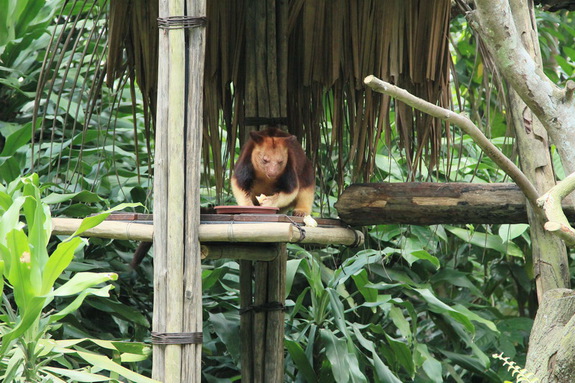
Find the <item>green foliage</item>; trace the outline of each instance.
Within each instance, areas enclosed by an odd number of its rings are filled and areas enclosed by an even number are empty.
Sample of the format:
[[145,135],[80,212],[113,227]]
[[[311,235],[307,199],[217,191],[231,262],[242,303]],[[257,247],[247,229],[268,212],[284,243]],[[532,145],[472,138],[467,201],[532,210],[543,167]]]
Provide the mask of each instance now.
[[[99,224],[110,212],[85,219],[76,233],[59,243],[50,255],[48,249],[52,228],[49,206],[42,200],[38,176],[34,175],[15,180],[7,186],[0,187],[0,268],[3,288],[0,331],[2,342],[0,348],[0,373],[4,382],[74,381],[110,381],[122,376],[134,381],[147,382],[151,380],[134,373],[117,363],[121,360],[143,360],[149,353],[149,347],[90,339],[54,340],[51,335],[61,324],[62,319],[76,311],[88,296],[108,297],[113,285],[107,283],[117,279],[116,273],[77,272],[57,287],[56,281],[61,278],[74,258],[74,254],[82,249],[87,243],[77,235]],[[87,351],[82,343],[90,342],[116,354],[113,360],[105,356]],[[54,308],[51,304],[54,300],[73,297],[69,303],[61,308]],[[111,375],[94,374],[89,366],[93,366],[95,371],[109,371]]]
[[[41,119],[32,127],[31,114],[42,61],[53,28],[52,21],[62,2],[0,0],[0,9],[10,10],[0,16],[0,183],[5,185],[0,194],[2,262],[0,266],[5,277],[2,334],[3,357],[0,367],[5,380],[33,379],[22,374],[57,376],[64,381],[87,381],[109,370],[105,379],[138,379],[118,363],[124,362],[137,371],[149,375],[150,359],[144,360],[150,350],[140,342],[149,340],[153,297],[152,264],[149,258],[135,271],[128,268],[135,244],[123,241],[52,238],[48,234],[50,214],[83,217],[123,202],[140,202],[149,207],[150,156],[142,144],[144,138],[138,94],[136,115],[132,114],[130,89],[120,82],[113,89],[104,87],[96,101],[85,91],[102,78],[91,58],[72,53],[71,45],[55,42],[63,60],[71,65],[57,69],[52,83],[61,97],[40,93]],[[529,234],[526,225],[429,226],[379,225],[365,229],[367,241],[363,249],[325,248],[313,249],[290,246],[287,277],[286,380],[317,382],[501,382],[513,376],[486,356],[501,352],[523,365],[535,308]],[[239,299],[238,295],[239,265],[234,261],[205,262],[203,272],[204,335],[202,373],[206,382],[240,381]],[[502,86],[490,87],[488,71],[476,52],[481,51],[464,18],[459,17],[452,22],[454,72],[454,105],[483,127],[501,149],[509,153],[514,141],[505,137],[507,125]],[[432,173],[422,166],[419,174],[410,174],[397,136],[382,138],[376,150],[374,182],[404,182],[411,178],[424,181],[505,182],[505,176],[468,138],[452,127],[442,149],[443,159]],[[569,43],[575,37],[567,15],[538,14],[544,55],[547,73],[560,83],[573,76],[574,52]],[[330,121],[326,121],[323,148],[317,156],[321,168],[316,213],[333,217],[338,188],[348,186],[355,168],[342,176],[335,174],[334,153],[329,146]],[[68,15],[90,22],[103,32],[105,20],[66,3]],[[229,198],[212,194],[213,175],[204,173],[203,207]],[[84,34],[79,43],[101,44],[87,38],[87,30],[68,26],[67,34]],[[29,171],[33,158],[38,177],[18,179]],[[95,61],[105,52],[99,45]],[[221,153],[224,163],[233,154]],[[78,87],[69,86],[76,75]],[[36,147],[29,146],[34,132]],[[100,10],[103,2],[95,2],[95,9]],[[46,195],[40,203],[39,189]],[[27,225],[20,223],[21,212]]]

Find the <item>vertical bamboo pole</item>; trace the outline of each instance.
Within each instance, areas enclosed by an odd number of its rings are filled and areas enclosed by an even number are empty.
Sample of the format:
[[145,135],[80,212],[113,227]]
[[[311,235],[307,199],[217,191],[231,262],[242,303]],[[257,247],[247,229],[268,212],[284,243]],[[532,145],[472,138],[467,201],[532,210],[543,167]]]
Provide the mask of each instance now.
[[[196,333],[202,330],[200,247],[198,239],[199,215],[199,188],[202,118],[203,83],[205,32],[203,27],[195,28],[188,33],[190,49],[186,50],[186,30],[180,25],[170,29],[160,29],[159,81],[154,188],[154,238],[155,246],[154,269],[154,285],[155,291],[153,332],[158,333],[167,333],[168,337],[176,333]],[[165,383],[201,382],[201,344],[174,344],[160,345],[154,344],[154,354],[153,377]],[[205,0],[160,0],[159,16],[163,18],[188,15],[194,17],[205,16]]]
[[[188,88],[187,107],[186,159],[185,207],[186,221],[184,263],[184,306],[184,332],[202,332],[202,305],[201,250],[199,240],[200,208],[200,188],[203,116],[203,89],[205,54],[205,27],[189,29],[188,40],[188,80],[186,84]],[[184,346],[183,354],[185,362],[182,367],[183,371],[182,382],[201,383],[201,344],[189,344]],[[206,0],[187,0],[187,15],[193,17],[204,17],[206,13]]]
[[[166,287],[168,294],[166,317],[166,333],[172,333],[183,332],[183,317],[182,308],[184,300],[183,293],[183,279],[184,237],[185,219],[183,207],[185,203],[185,174],[184,170],[185,158],[183,137],[185,130],[185,87],[181,87],[185,82],[185,40],[184,29],[178,28],[169,31],[169,72],[170,80],[168,86],[169,110],[167,132],[167,147],[168,151],[167,164],[167,202],[163,208],[167,210],[168,218],[166,228],[167,247],[166,260],[168,276]],[[165,350],[165,372],[164,383],[181,382],[182,345],[166,345]],[[169,4],[170,16],[184,15],[184,5],[183,0],[170,0]]]
[[[264,369],[266,375],[264,381],[267,382],[282,382],[284,379],[284,338],[285,314],[282,309],[278,308],[276,310],[268,312],[267,318]],[[287,251],[286,244],[281,244],[279,255],[276,260],[268,262],[268,291],[267,302],[273,302],[284,303],[285,297],[286,272],[287,264]]]
[[[240,322],[240,332],[242,349],[247,351],[241,353],[241,370],[242,380],[246,382],[252,382],[254,370],[253,361],[253,352],[250,350],[254,350],[253,337],[253,310],[241,311]],[[240,309],[246,309],[252,305],[252,292],[253,265],[252,261],[242,260],[240,263]]]
[[[168,154],[166,129],[168,125],[169,105],[168,91],[169,77],[169,31],[160,28],[159,33],[158,66],[158,97],[156,121],[155,153],[154,158],[154,226],[157,230],[154,230],[154,303],[152,331],[159,333],[166,332],[167,288],[167,280],[168,276],[166,259],[167,249],[167,231],[159,228],[166,228],[168,213],[165,208],[167,195],[167,166]],[[152,377],[157,380],[164,380],[165,372],[165,345],[153,345],[153,366]],[[159,17],[164,18],[169,15],[169,7],[168,0],[159,0]]]

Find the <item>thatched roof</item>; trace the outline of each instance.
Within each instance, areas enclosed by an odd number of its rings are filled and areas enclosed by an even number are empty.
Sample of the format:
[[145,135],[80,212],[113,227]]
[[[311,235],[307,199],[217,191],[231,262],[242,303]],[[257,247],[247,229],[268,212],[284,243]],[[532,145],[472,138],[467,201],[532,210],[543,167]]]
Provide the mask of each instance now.
[[[450,57],[447,45],[451,0],[319,0],[261,1],[220,0],[207,2],[207,40],[205,82],[205,163],[214,169],[218,189],[224,185],[224,171],[233,160],[237,139],[241,142],[247,131],[266,124],[283,124],[303,141],[311,157],[337,158],[336,168],[341,186],[344,172],[352,167],[356,179],[368,179],[373,172],[375,148],[382,139],[390,143],[392,119],[409,163],[417,167],[426,158],[430,167],[438,156],[440,140],[450,132],[438,122],[401,104],[394,105],[392,101],[363,87],[363,78],[371,74],[396,84],[425,99],[446,107],[450,105],[449,79]],[[157,1],[114,0],[109,3],[109,17],[107,67],[98,84],[102,85],[104,78],[110,84],[125,75],[140,88],[145,100],[146,129],[152,131],[156,101],[158,28],[157,23]],[[320,149],[322,138],[331,144]],[[225,127],[225,140],[220,127],[222,120]]]

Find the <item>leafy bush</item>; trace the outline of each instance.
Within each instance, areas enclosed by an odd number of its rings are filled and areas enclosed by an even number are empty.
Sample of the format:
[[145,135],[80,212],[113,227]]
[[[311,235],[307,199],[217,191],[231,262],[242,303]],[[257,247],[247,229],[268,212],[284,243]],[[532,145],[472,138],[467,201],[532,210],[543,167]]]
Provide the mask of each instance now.
[[[108,297],[113,285],[107,283],[117,279],[117,273],[78,272],[71,275],[65,271],[74,258],[74,254],[88,243],[77,235],[101,222],[109,213],[85,219],[76,233],[60,242],[49,255],[48,250],[52,227],[49,207],[42,200],[37,174],[15,180],[6,187],[0,186],[0,264],[2,295],[0,334],[3,342],[0,347],[0,375],[4,382],[77,381],[105,381],[116,380],[121,376],[137,382],[149,382],[153,381],[120,366],[119,361],[134,361],[146,359],[150,351],[148,346],[86,338],[80,339],[53,339],[52,335],[61,325],[62,319],[76,311],[88,296]],[[85,343],[93,343],[113,355],[113,360],[101,353],[87,351]],[[68,297],[75,297],[60,309],[55,309],[51,302]],[[109,371],[109,377],[96,372],[103,371]],[[62,284],[56,283],[60,278],[65,280]],[[22,215],[26,223],[19,221]]]

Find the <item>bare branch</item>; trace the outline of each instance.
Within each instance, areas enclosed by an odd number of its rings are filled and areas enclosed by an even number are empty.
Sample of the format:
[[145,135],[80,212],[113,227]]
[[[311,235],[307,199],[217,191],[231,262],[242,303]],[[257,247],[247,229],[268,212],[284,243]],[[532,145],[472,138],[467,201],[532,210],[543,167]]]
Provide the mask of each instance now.
[[575,245],[575,230],[570,225],[562,209],[562,200],[574,190],[575,190],[575,172],[560,182],[539,198],[537,202],[544,211],[548,221],[545,225],[545,229],[558,235],[567,245],[571,246]]
[[499,165],[501,169],[513,179],[525,195],[535,211],[541,215],[542,211],[537,204],[538,193],[532,184],[515,164],[495,147],[485,136],[477,126],[468,118],[454,112],[430,103],[411,94],[403,89],[370,75],[364,79],[364,83],[377,92],[383,93],[395,98],[416,109],[447,122],[455,124],[471,137],[484,152],[488,156]]

